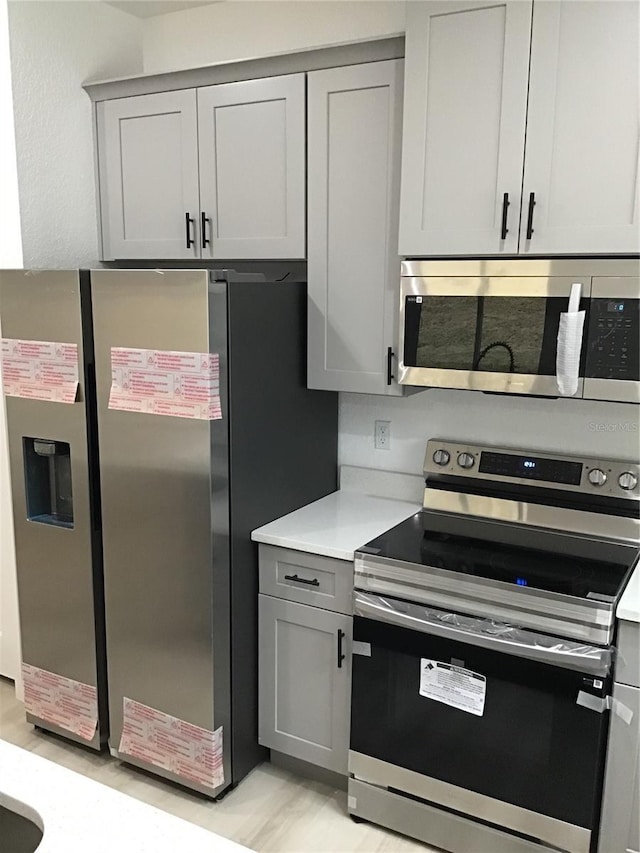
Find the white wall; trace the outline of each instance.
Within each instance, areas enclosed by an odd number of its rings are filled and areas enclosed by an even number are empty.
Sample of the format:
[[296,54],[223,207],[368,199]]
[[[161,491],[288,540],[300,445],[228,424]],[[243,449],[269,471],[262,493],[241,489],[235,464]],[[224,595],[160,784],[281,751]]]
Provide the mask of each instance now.
[[[14,130],[7,4],[6,0],[0,0],[0,227],[0,270],[22,266],[22,253],[17,169]],[[6,413],[0,378],[0,675],[19,680],[20,662],[20,645],[12,516],[6,433]]]
[[405,0],[291,0],[284,2],[278,0],[228,0],[224,2],[150,18],[144,24],[144,71],[150,73],[196,67],[221,62],[292,52],[305,49],[405,34]]
[[[639,460],[639,406],[631,404],[598,403],[587,401],[500,397],[479,392],[430,389],[408,398],[392,398],[342,393],[340,401],[339,462],[345,464],[418,474],[422,473],[426,440],[433,437],[518,448]],[[376,419],[391,420],[391,445],[388,451],[374,449],[374,423]]]
[[9,3],[9,17],[24,263],[26,267],[73,267],[95,264],[98,256],[91,103],[81,85],[87,79],[133,74],[142,71],[142,20],[99,2],[88,0],[45,2],[38,0],[15,0]]

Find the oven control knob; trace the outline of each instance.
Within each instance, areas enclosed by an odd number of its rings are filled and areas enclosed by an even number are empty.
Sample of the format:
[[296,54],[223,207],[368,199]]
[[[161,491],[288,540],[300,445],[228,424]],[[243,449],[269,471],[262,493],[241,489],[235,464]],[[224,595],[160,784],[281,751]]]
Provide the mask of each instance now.
[[622,489],[626,491],[633,490],[636,486],[638,482],[638,479],[636,475],[630,472],[624,472],[619,476],[618,481],[619,485]]
[[468,469],[472,468],[475,462],[474,456],[468,453],[464,452],[458,455],[457,459],[458,465],[464,469]]
[[588,479],[591,484],[598,487],[603,486],[607,481],[607,476],[605,472],[597,468],[593,468],[595,469],[590,470],[588,475]]
[[440,466],[444,466],[448,464],[450,460],[450,456],[449,452],[443,449],[439,449],[434,452],[433,456],[433,460],[436,464]]

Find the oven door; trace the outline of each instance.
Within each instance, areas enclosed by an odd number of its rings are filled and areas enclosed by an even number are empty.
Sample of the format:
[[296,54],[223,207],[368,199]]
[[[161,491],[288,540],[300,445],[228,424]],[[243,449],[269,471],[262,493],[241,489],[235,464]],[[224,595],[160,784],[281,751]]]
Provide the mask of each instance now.
[[[567,311],[572,284],[578,283],[582,285],[580,310],[587,311],[591,287],[591,277],[520,277],[498,276],[453,278],[449,277],[404,276],[401,283],[399,379],[402,384],[560,397],[556,368],[560,315]],[[577,388],[573,396],[583,397],[585,350],[582,346]]]
[[607,701],[611,651],[571,641],[563,641],[486,620],[461,616],[416,604],[355,592],[351,734],[349,768],[353,777],[576,853],[592,850],[592,831],[597,823],[608,721]]

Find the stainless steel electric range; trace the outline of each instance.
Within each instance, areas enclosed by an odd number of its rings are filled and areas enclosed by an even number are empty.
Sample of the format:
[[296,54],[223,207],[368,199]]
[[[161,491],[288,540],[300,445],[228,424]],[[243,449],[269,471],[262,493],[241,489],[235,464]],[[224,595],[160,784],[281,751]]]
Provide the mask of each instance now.
[[587,853],[596,849],[614,658],[615,606],[638,559],[640,522],[638,518],[640,465],[620,461],[561,456],[430,440],[426,449],[424,509],[356,552],[349,811],[355,819],[366,819],[456,853],[539,853],[542,849]]

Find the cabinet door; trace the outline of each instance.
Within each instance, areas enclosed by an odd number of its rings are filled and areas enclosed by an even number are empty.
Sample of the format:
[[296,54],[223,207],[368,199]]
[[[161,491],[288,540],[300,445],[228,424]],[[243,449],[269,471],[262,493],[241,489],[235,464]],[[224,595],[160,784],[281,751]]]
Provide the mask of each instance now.
[[305,84],[304,73],[257,80],[237,82],[198,89],[199,153],[203,257],[236,259],[305,258],[305,134],[304,130]]
[[638,718],[640,714],[640,688],[615,683],[613,693],[613,707],[611,718],[598,849],[599,853],[633,853],[640,850],[640,823],[638,819],[638,807],[640,788],[640,735],[638,727]]
[[[622,0],[572,0],[568,2],[537,2],[533,22],[530,83],[520,250],[535,254],[640,252],[640,227],[638,195],[639,119],[639,3]],[[533,192],[535,204],[532,213],[533,232],[528,240],[529,197]]]
[[403,63],[402,59],[313,72],[308,75],[308,211],[309,233],[308,283],[309,304],[308,327],[308,388],[371,393],[401,393],[401,387],[387,381],[387,348],[393,348],[396,330],[400,267],[397,249]]
[[200,255],[196,228],[199,208],[196,100],[195,89],[103,101],[97,104],[98,149],[103,259],[197,259]]
[[[259,741],[263,745],[314,764],[347,775],[348,766],[349,716],[350,704],[352,617],[260,594],[259,599]],[[345,659],[339,660],[340,649]]]
[[[399,249],[402,255],[511,253],[517,251],[524,143],[531,16],[531,0],[504,0],[496,2],[463,2],[411,2],[407,4],[406,66]],[[505,193],[508,204],[504,226]]]

